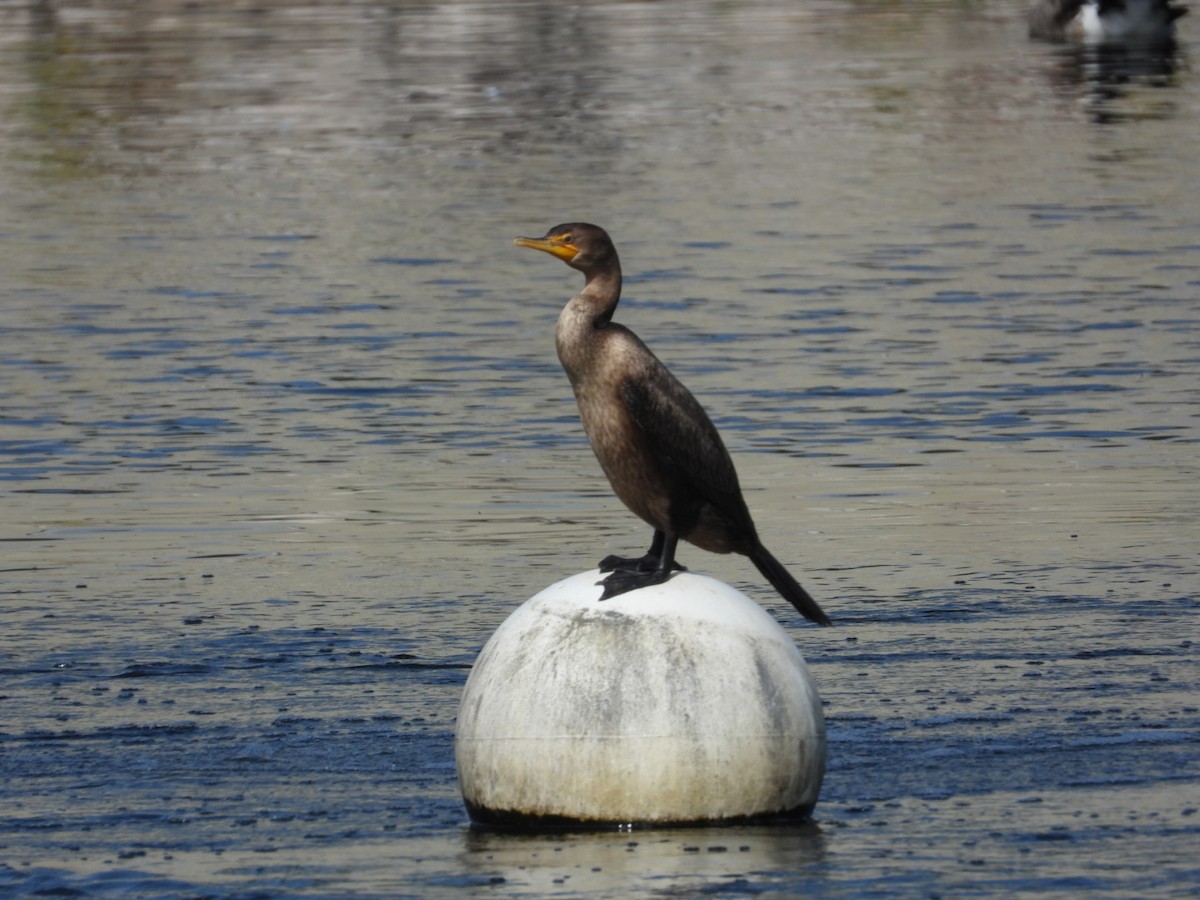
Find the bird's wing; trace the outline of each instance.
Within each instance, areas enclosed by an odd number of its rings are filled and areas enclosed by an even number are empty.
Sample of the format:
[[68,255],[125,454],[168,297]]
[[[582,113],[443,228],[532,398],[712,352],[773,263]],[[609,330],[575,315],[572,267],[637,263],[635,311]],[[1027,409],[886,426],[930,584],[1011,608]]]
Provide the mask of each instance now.
[[666,368],[658,364],[650,377],[629,378],[621,384],[620,393],[643,447],[662,474],[681,490],[712,505],[734,521],[740,521],[745,512],[735,468],[716,428],[697,400]]

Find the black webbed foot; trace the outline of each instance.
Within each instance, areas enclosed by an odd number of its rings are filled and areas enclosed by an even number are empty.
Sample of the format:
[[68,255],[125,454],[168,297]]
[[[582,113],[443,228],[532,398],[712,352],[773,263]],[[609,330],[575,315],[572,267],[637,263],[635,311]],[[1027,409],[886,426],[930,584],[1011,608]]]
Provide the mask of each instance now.
[[596,582],[604,587],[600,601],[606,600],[637,589],[663,583],[670,577],[670,572],[654,568],[649,571],[621,569],[613,569],[604,581]]
[[[666,533],[656,529],[650,548],[642,557],[622,557],[615,555],[606,556],[599,564],[600,572],[616,572],[647,573],[657,570],[664,572],[675,570],[685,571],[684,567],[675,562],[674,557],[677,540],[675,536],[668,537]],[[631,588],[616,592],[623,593]]]
[[645,571],[654,567],[658,561],[649,554],[639,557],[623,557],[613,554],[605,557],[599,562],[598,567],[601,572],[626,571]]
[[678,536],[656,529],[650,549],[642,558],[624,558],[613,555],[605,557],[600,564],[600,571],[610,573],[607,578],[597,583],[604,586],[601,601],[644,587],[664,583],[674,570],[685,570],[674,559]]
[[[659,555],[655,553],[648,553],[641,557],[622,557],[615,555],[609,555],[601,560],[598,567],[601,572],[612,572],[616,571],[629,572],[650,572],[657,568],[660,562]],[[672,561],[671,570],[686,571],[686,568],[676,562]]]

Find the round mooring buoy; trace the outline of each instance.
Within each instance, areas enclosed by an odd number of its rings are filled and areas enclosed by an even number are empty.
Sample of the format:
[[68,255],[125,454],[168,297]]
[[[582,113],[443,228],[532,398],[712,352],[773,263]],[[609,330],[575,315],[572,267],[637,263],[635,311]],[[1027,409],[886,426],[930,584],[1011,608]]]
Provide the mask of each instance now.
[[825,733],[820,701],[800,652],[782,627],[752,599],[720,581],[682,571],[664,583],[600,601],[599,572],[592,570],[555,583],[516,609],[483,647],[465,686],[457,721],[456,760],[463,797],[472,820],[479,825],[528,829],[546,828],[654,826],[800,818],[809,816],[818,798],[825,762]]

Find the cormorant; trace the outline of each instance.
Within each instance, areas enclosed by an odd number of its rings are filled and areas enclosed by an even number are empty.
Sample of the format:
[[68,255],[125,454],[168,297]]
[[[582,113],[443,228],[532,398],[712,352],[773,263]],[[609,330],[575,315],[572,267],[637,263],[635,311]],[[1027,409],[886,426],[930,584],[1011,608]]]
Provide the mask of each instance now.
[[664,582],[678,566],[674,558],[679,538],[716,554],[734,552],[747,556],[765,577],[805,617],[826,626],[832,622],[808,593],[762,545],[741,492],[734,465],[713,423],[698,402],[633,332],[611,320],[620,297],[622,278],[617,252],[608,234],[597,225],[570,223],[554,226],[541,238],[518,237],[514,244],[547,252],[585,275],[585,287],[561,310],[556,329],[556,350],[573,388],[588,439],[618,498],[655,530],[650,550],[640,558],[605,557],[599,568],[606,573],[602,600],[639,588]]

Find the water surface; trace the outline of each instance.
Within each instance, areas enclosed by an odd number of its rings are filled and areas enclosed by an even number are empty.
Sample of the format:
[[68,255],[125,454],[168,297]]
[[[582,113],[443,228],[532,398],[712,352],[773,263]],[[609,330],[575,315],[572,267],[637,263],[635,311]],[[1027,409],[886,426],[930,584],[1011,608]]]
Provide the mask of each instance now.
[[[157,2],[0,7],[0,598],[0,887],[19,894],[312,896],[571,895],[1021,894],[1190,896],[1197,888],[1196,635],[1200,333],[1195,22],[1185,17],[1175,52],[1097,53],[1028,42],[1020,2],[472,3],[196,5]],[[796,827],[521,838],[469,831],[453,773],[453,721],[464,678],[481,644],[520,601],[608,553],[641,551],[649,536],[610,494],[587,447],[552,346],[553,319],[579,277],[551,259],[513,249],[510,239],[573,218],[603,223],[620,243],[627,279],[620,313],[703,399],[733,451],[759,530],[839,625],[809,628],[740,560],[684,551],[683,563],[737,585],[774,611],[805,653],[827,705],[830,770],[814,823]]]

